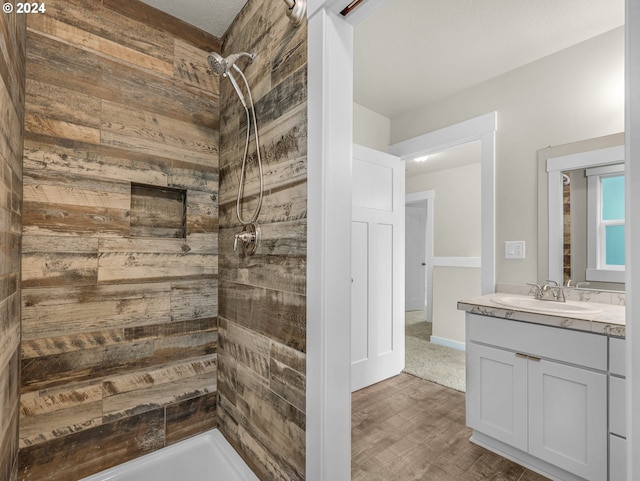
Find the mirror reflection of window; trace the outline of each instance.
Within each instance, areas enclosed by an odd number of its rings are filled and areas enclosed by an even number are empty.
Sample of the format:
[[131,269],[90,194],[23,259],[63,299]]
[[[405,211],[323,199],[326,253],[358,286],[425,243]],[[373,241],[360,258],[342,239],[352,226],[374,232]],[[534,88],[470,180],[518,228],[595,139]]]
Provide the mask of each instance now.
[[625,216],[624,207],[624,175],[614,175],[616,176],[601,177],[601,209],[602,215],[600,221],[603,241],[600,246],[600,257],[604,262],[604,266],[624,266],[625,262],[624,251],[624,220]]
[[624,198],[625,192],[624,165],[614,165],[585,170],[588,180],[588,257],[587,280],[611,282],[624,282],[625,258],[625,208]]

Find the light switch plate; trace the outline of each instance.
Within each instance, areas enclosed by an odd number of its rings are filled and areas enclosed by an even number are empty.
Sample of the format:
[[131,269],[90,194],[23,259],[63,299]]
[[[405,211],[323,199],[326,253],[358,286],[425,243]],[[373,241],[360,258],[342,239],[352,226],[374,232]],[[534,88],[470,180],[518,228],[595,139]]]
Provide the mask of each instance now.
[[526,259],[525,250],[525,241],[505,241],[505,259]]

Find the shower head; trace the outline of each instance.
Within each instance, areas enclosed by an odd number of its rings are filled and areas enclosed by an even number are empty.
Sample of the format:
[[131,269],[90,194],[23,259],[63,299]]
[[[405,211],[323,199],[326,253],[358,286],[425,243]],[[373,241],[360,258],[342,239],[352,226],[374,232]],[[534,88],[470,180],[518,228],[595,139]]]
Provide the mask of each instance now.
[[224,76],[228,76],[232,67],[236,67],[238,69],[235,65],[239,58],[244,56],[248,57],[252,62],[256,54],[243,52],[232,54],[224,58],[219,54],[215,52],[210,52],[208,56],[208,63],[213,70],[220,75]]

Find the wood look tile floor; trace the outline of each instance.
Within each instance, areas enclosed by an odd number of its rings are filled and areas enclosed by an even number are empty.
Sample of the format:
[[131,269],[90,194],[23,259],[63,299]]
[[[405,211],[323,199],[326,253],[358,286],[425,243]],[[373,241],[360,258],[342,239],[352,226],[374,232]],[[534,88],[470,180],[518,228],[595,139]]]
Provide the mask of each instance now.
[[403,373],[403,374],[353,393],[352,400],[352,481],[477,481],[481,480],[502,481],[548,481],[548,479],[499,456],[470,442],[471,430],[465,426],[465,394],[419,378]]

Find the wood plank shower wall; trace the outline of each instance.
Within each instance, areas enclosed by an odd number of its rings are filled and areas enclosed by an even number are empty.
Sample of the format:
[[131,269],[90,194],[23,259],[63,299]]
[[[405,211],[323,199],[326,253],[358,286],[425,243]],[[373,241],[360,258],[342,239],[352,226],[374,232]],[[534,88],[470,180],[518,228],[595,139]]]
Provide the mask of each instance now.
[[[223,39],[224,55],[242,51],[253,51],[258,55],[250,66],[244,58],[239,63],[247,74],[255,102],[265,174],[265,197],[259,221],[262,231],[262,244],[255,255],[249,257],[233,251],[233,237],[240,229],[235,213],[235,201],[246,131],[245,113],[230,83],[223,78],[221,82],[220,216],[220,337],[218,383],[219,401],[218,410],[219,428],[263,481],[292,481],[305,479],[305,411],[306,321],[307,102],[307,25],[297,28],[290,25],[283,0],[249,0]],[[252,148],[245,191],[250,197],[246,206],[245,218],[250,216],[255,206],[257,189],[256,148]]]
[[[22,391],[20,407],[20,480],[74,480],[216,426],[218,242],[218,201],[219,79],[207,69],[207,51],[220,49],[219,40],[134,0],[46,0],[47,13],[28,16],[24,169],[24,212],[22,272]],[[186,237],[181,238],[181,227],[164,236],[162,229],[149,229],[146,207],[163,210],[161,202],[138,201],[132,215],[132,183],[176,189],[186,193]],[[166,212],[183,212],[173,204]]]
[[18,469],[18,442],[20,355],[20,252],[22,217],[22,166],[25,64],[24,57],[26,33],[25,18],[21,15],[0,13],[0,20],[0,479],[7,481],[16,481]]

